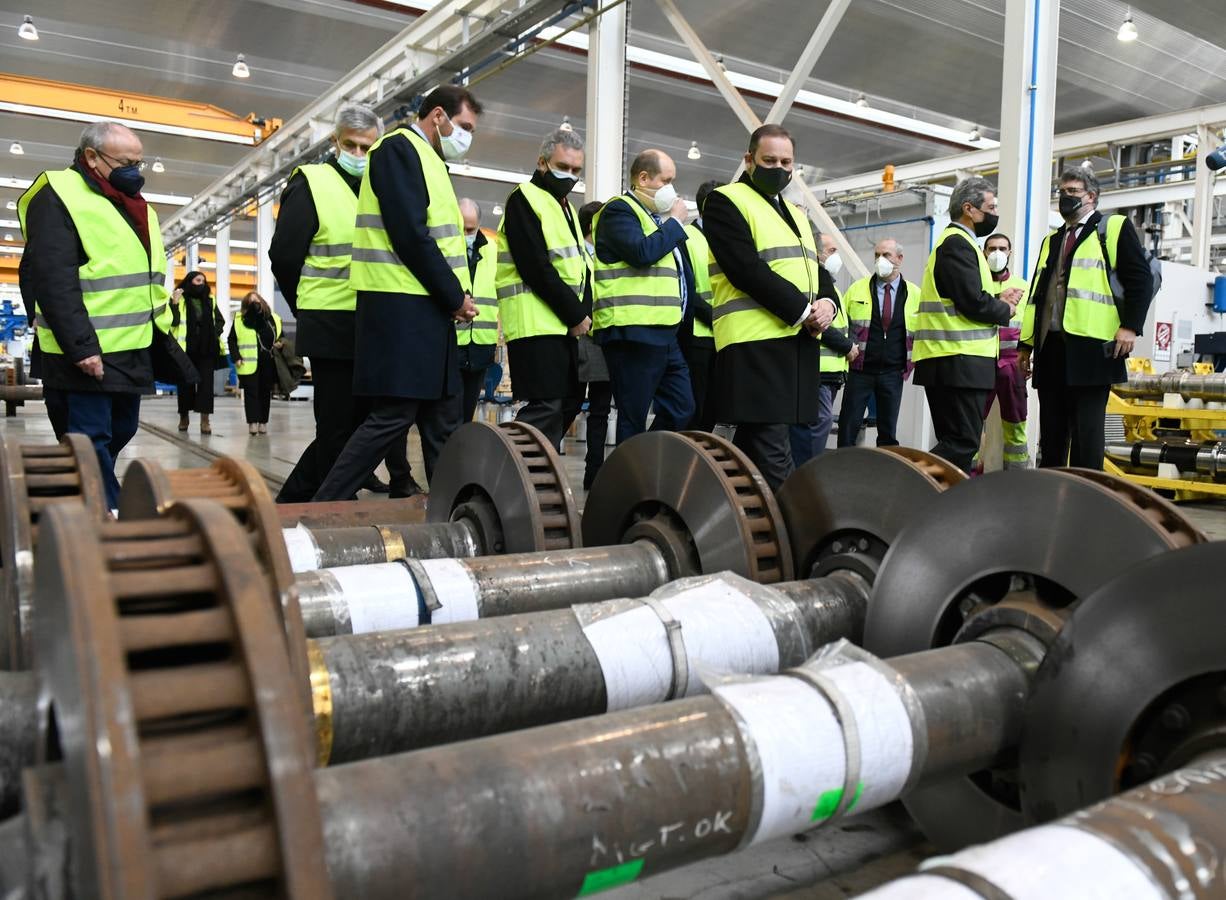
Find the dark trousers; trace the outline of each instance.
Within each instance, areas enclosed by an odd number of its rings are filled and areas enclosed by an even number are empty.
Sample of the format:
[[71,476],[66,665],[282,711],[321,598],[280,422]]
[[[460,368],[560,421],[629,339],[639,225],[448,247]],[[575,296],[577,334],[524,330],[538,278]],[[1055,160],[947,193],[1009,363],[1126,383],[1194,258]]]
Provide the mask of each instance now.
[[1038,389],[1040,431],[1039,436],[1039,467],[1046,468],[1068,466],[1102,470],[1104,459],[1105,429],[1105,410],[1110,388],[1104,385],[1072,386],[1067,384],[1065,343],[1060,333],[1049,333],[1035,363],[1036,370],[1041,370],[1043,387]]
[[247,424],[265,424],[269,421],[272,391],[276,382],[276,373],[272,358],[260,359],[256,372],[238,377],[243,393],[245,416]]
[[587,383],[588,414],[587,414],[585,472],[583,481],[584,489],[590,489],[604,461],[608,428],[608,421],[612,400],[612,389],[610,381],[600,381]]
[[[353,393],[353,360],[320,358],[311,360],[313,395],[313,409],[316,427],[315,439],[307,446],[276,498],[279,503],[307,502],[312,499],[336,462],[349,439],[371,411],[370,398],[354,398]],[[393,443],[386,460],[393,492],[406,496],[412,492],[412,478],[407,457],[407,427],[401,440]]]
[[654,408],[653,430],[677,431],[687,428],[694,413],[694,398],[687,364],[677,343],[674,339],[669,345],[653,345],[635,341],[610,341],[602,346],[609,370],[613,397],[618,410],[616,440],[619,445],[629,438],[646,430],[647,414]]
[[141,395],[134,393],[44,390],[45,395],[56,395],[54,403],[67,408],[66,432],[84,434],[93,444],[100,466],[109,509],[118,508],[120,486],[115,474],[115,460],[138,430]]
[[793,425],[789,426],[789,440],[794,468],[799,468],[811,459],[825,451],[834,421],[833,405],[839,386],[833,383],[822,383],[819,388],[819,409],[817,422],[811,425],[807,424]]
[[194,385],[190,384],[182,384],[176,385],[176,393],[178,410],[180,417],[186,417],[192,412],[208,415],[212,414],[214,410],[213,377],[213,369],[200,369],[200,382]]
[[556,449],[560,449],[562,438],[578,414],[582,401],[578,398],[557,398],[555,399],[537,399],[529,400],[516,416],[515,420],[536,427]]
[[486,378],[488,367],[478,369],[461,369],[462,388],[461,401],[461,423],[466,423],[473,420],[477,406]]
[[713,346],[689,346],[683,352],[688,366],[695,411],[687,427],[691,430],[712,431],[715,425],[715,405],[712,398],[708,397],[715,361],[715,351]]
[[794,470],[789,438],[789,424],[740,424],[736,426],[733,443],[743,451],[756,466],[774,493]]
[[974,457],[978,450],[984,422],[984,408],[991,389],[950,387],[943,385],[926,385],[925,389],[937,442],[931,452],[947,460],[968,473],[972,470]]
[[876,406],[877,435],[876,446],[898,446],[896,431],[903,390],[904,374],[902,370],[891,370],[872,372],[850,370],[848,375],[839,418],[837,447],[855,446],[858,442],[860,432],[870,400],[875,399]]
[[[454,397],[426,400],[389,397],[369,398],[369,413],[347,441],[327,476],[312,499],[316,501],[332,501],[352,499],[382,461],[392,453],[404,449],[407,432],[413,425],[417,426],[421,440],[427,478],[431,477],[436,462],[454,421]],[[396,474],[392,473],[392,490],[397,493]]]

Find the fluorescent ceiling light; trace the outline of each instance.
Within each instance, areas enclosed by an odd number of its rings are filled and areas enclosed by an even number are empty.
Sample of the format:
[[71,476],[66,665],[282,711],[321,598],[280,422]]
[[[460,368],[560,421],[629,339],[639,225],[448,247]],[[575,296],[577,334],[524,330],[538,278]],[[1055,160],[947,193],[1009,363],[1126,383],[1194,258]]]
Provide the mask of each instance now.
[[239,53],[235,62],[232,68],[232,73],[233,77],[241,79],[246,79],[250,77],[250,71],[246,63],[244,54]]
[[0,99],[0,111],[81,122],[113,121],[126,126],[134,130],[188,137],[193,137],[251,146],[257,143],[254,138],[197,128],[169,125],[109,115],[102,115],[13,102]]
[[0,228],[9,229],[20,229],[20,221],[13,219],[0,219]]
[[[143,192],[142,196],[149,202],[161,205],[174,206],[187,206],[194,198],[179,195]],[[31,186],[33,180],[8,176],[0,176],[0,188],[9,188],[23,191]]]
[[[235,240],[230,240],[230,249],[257,249],[257,243],[253,241]],[[205,238],[199,242],[201,245],[216,246],[217,242],[216,238]]]
[[[449,165],[450,175],[482,180],[514,184],[519,184],[530,179],[531,175],[520,172],[473,165],[464,163]],[[584,181],[578,181],[571,192],[581,193],[585,191]]]
[[22,25],[18,29],[18,36],[23,39],[29,41],[35,41],[39,40],[39,34],[30,15],[25,15]]

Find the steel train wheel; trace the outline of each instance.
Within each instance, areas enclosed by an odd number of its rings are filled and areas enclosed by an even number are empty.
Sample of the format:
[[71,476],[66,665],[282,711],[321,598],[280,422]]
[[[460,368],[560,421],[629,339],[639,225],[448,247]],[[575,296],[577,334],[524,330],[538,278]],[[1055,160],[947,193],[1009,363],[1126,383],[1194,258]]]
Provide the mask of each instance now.
[[83,504],[89,513],[90,528],[105,520],[108,513],[105,492],[95,450],[84,435],[68,434],[60,443],[52,445],[28,445],[9,438],[0,440],[0,609],[0,669],[24,669],[30,666],[31,611],[34,595],[34,555],[43,514],[54,505]]
[[579,515],[570,484],[559,455],[540,431],[529,425],[513,421],[494,426],[479,422],[466,423],[454,432],[445,445],[431,479],[426,522],[444,522],[465,519],[477,530],[485,554],[497,554],[570,549],[582,546]]
[[706,432],[646,432],[625,442],[607,458],[589,494],[583,516],[584,542],[587,546],[614,545],[641,538],[651,540],[663,549],[675,577],[728,570],[765,584],[793,579],[792,555],[782,514],[766,482],[745,455],[728,441]]
[[943,460],[917,450],[918,457],[875,449],[854,447],[825,452],[797,469],[781,487],[776,496],[787,528],[797,573],[801,577],[816,577],[836,568],[851,568],[872,579],[889,546],[910,519],[930,505],[942,491],[966,478],[959,470],[950,468]]
[[312,781],[313,750],[300,703],[301,693],[287,662],[283,636],[247,535],[224,508],[206,501],[182,501],[158,519],[105,523],[96,533],[85,509],[62,506],[47,513],[37,567],[38,601],[34,640],[51,698],[68,784],[69,827],[78,879],[104,896],[161,897],[237,891],[249,896],[329,897],[320,815]]
[[[1049,471],[1004,471],[977,478],[943,495],[901,532],[882,563],[865,626],[865,648],[886,658],[971,639],[994,625],[1022,627],[1050,644],[1062,626],[1073,604],[1117,576],[1121,562],[1147,559],[1186,545],[1190,530],[1160,522],[1130,500],[1130,494],[1081,477]],[[1013,831],[1023,826],[1015,769],[1009,766],[915,791],[904,802],[931,840],[943,848],[955,848]]]
[[1187,764],[1209,749],[1226,747],[1226,630],[1223,626],[1222,572],[1226,571],[1226,543],[1216,542],[1186,548],[1135,564],[1081,602],[1051,648],[1034,681],[1020,755],[1023,808],[1029,821],[1046,821],[1097,802]]

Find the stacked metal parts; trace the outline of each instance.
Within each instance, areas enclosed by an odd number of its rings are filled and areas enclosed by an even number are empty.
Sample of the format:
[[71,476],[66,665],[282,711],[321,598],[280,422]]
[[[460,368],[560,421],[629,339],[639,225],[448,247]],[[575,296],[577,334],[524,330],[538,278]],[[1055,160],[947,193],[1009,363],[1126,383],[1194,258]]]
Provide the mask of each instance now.
[[876,825],[886,849],[912,848],[922,837],[952,854],[872,893],[882,898],[1223,897],[1226,885],[1215,848],[1226,846],[1226,653],[1217,581],[1226,556],[1159,497],[1101,473],[1010,471],[969,481],[930,455],[855,448],[818,456],[773,495],[733,445],[707,434],[645,433],[611,454],[579,520],[554,450],[524,425],[465,425],[443,453],[424,523],[362,521],[286,528],[258,476],[235,460],[187,473],[135,466],[125,482],[120,521],[104,520],[86,448],[2,447],[10,478],[2,570],[10,665],[0,685],[0,886],[8,896],[130,897],[513,898],[587,896],[700,860],[817,829],[830,831],[901,799],[914,825],[897,816]]

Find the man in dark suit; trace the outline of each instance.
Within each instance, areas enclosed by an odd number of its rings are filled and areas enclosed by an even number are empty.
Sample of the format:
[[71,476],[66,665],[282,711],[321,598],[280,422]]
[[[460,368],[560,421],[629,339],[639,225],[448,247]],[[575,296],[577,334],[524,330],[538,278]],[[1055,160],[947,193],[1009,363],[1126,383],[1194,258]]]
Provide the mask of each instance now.
[[1031,283],[1028,310],[1019,347],[1019,366],[1029,374],[1034,350],[1033,377],[1039,400],[1040,435],[1039,440],[1040,467],[1072,466],[1099,469],[1103,468],[1105,408],[1110,385],[1127,380],[1125,361],[1143,327],[1153,293],[1152,276],[1137,231],[1125,215],[1105,217],[1096,210],[1100,185],[1091,170],[1072,167],[1061,174],[1058,206],[1066,224],[1045,238]]
[[976,239],[984,239],[995,231],[998,221],[995,187],[981,177],[971,177],[960,182],[952,191],[949,208],[950,224],[941,234],[927,264],[916,311],[913,350],[915,384],[924,385],[937,442],[931,451],[968,472],[980,443],[987,397],[994,385],[998,350],[997,326],[1007,325],[1022,294],[1019,289],[1005,289],[997,300],[992,273]]
[[467,153],[482,107],[466,89],[446,84],[425,97],[417,121],[381,137],[369,150],[358,201],[350,277],[356,291],[354,395],[370,398],[370,413],[350,438],[313,500],[350,500],[393,446],[416,424],[421,438],[427,479],[455,420],[451,409],[461,388],[455,322],[469,322],[478,314],[471,294],[462,216],[444,161],[460,159]]

